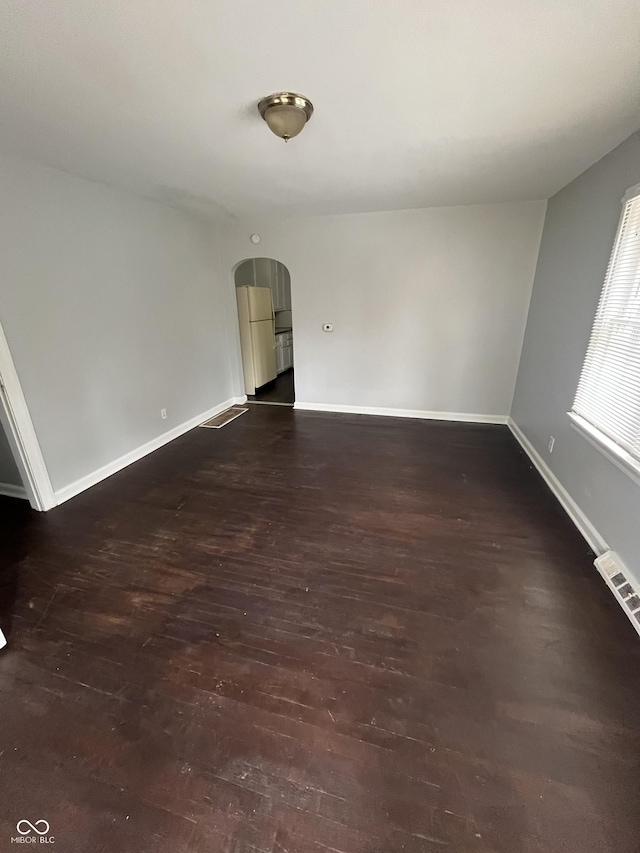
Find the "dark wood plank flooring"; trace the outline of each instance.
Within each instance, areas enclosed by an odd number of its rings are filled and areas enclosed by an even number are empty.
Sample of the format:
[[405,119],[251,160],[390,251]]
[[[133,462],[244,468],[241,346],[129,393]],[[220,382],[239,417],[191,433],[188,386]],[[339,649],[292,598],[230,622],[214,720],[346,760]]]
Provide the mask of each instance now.
[[256,395],[248,396],[248,402],[288,404],[292,405],[295,401],[294,376],[293,368],[278,375],[275,380],[262,388],[258,389]]
[[0,850],[11,850],[18,820],[48,820],[59,853],[401,853],[557,853],[630,853],[638,850],[640,642],[592,566],[592,554],[521,453],[506,428],[299,412],[259,405],[221,431],[197,429],[46,515],[33,514],[23,503],[1,498],[1,623],[10,644],[0,655]]

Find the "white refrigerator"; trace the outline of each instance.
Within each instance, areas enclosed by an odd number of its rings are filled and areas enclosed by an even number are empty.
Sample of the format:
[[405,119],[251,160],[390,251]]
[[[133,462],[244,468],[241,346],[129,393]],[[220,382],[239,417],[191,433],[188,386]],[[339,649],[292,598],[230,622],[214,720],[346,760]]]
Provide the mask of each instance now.
[[246,395],[254,395],[257,388],[276,378],[275,327],[275,316],[273,308],[271,288],[243,286],[236,289],[245,389]]

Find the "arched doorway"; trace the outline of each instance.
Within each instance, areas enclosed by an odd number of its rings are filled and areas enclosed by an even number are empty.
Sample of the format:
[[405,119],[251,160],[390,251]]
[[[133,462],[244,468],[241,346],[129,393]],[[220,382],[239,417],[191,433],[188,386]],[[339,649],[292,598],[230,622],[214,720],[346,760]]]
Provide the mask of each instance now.
[[245,389],[249,403],[292,406],[295,400],[293,348],[293,320],[291,306],[291,279],[287,267],[278,260],[271,258],[252,258],[239,263],[234,273],[242,355]]

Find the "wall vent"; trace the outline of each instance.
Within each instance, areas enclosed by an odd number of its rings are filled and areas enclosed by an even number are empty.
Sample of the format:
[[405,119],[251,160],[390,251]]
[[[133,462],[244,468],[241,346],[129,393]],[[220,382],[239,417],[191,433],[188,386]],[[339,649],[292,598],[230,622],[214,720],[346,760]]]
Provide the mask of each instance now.
[[634,586],[634,582],[625,566],[615,552],[607,551],[594,561],[596,567],[614,594],[636,630],[640,635],[640,590]]

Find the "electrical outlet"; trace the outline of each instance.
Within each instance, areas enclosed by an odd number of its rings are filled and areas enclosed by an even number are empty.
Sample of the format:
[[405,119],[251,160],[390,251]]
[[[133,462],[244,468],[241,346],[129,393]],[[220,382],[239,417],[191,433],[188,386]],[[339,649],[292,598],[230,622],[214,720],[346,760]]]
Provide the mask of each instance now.
[[162,408],[161,411],[161,417],[162,419],[166,419],[167,417],[167,410],[164,408]]
[[555,439],[552,435],[551,437],[550,435],[548,443],[548,447],[549,453],[552,453],[554,449]]

